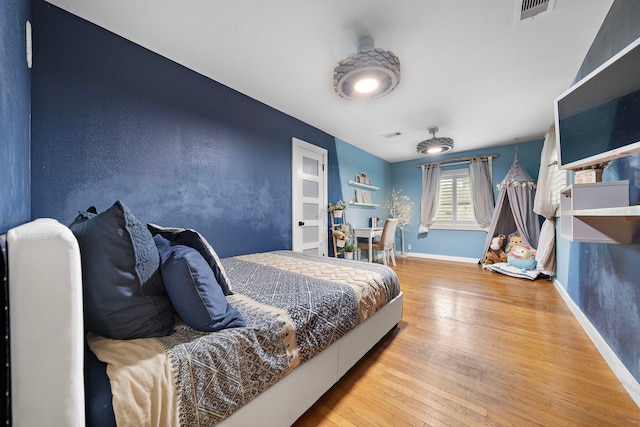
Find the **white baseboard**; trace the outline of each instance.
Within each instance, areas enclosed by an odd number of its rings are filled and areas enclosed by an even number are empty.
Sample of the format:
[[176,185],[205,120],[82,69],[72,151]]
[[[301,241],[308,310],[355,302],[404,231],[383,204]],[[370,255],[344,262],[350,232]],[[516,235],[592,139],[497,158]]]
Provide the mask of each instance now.
[[[474,258],[462,257],[443,255],[434,254],[418,253],[414,253],[406,252],[406,256],[412,257],[432,259],[450,261],[455,261],[460,262],[477,264],[480,258]],[[396,252],[396,257],[400,257],[399,253]]]
[[622,362],[582,311],[570,297],[565,289],[557,280],[553,280],[554,285],[568,307],[585,331],[619,380],[636,404],[640,407],[640,385]]

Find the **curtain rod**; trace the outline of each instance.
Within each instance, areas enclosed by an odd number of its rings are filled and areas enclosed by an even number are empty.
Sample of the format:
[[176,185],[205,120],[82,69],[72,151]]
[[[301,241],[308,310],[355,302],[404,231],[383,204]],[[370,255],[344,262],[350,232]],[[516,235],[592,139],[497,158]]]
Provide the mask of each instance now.
[[455,162],[465,162],[471,159],[475,158],[479,158],[482,160],[486,160],[490,158],[495,158],[500,156],[497,154],[489,154],[491,155],[470,156],[462,157],[458,157],[442,160],[442,161],[427,163],[418,164],[417,167],[426,166],[436,164],[441,164]]

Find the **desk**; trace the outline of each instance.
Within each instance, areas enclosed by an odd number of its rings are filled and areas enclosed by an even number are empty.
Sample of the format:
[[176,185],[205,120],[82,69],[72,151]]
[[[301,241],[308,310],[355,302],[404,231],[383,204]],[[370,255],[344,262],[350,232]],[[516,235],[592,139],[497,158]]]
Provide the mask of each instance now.
[[367,238],[368,240],[369,251],[368,252],[368,261],[372,263],[372,248],[371,246],[373,238],[377,236],[381,236],[383,228],[381,227],[367,227],[363,228],[353,228],[354,238]]

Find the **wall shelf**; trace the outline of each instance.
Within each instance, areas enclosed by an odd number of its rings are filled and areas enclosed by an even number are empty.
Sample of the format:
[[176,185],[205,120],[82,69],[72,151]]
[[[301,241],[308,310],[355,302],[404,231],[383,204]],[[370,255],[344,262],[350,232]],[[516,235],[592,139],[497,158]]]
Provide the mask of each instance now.
[[560,236],[572,241],[600,243],[631,243],[632,237],[640,228],[640,206],[628,206],[628,181],[615,181],[584,184],[573,184],[561,192],[561,219]]
[[372,207],[378,207],[381,205],[377,204],[359,203],[353,201],[349,201],[349,205],[361,206]]
[[377,190],[380,188],[375,186],[360,183],[353,181],[348,181],[349,184],[355,186],[369,189],[373,190]]
[[[377,207],[380,205],[373,203],[373,199],[371,191],[379,190],[379,187],[352,180],[349,180],[348,184],[355,187],[362,188],[360,189],[356,189],[354,199],[349,201],[348,203],[353,206],[372,207]],[[356,176],[365,176],[362,173]],[[370,182],[368,178],[366,182]]]

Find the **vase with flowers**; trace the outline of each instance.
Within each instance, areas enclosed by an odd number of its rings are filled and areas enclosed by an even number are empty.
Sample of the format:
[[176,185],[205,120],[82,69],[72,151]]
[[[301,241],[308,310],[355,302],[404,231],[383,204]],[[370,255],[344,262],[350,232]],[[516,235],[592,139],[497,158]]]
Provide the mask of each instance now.
[[342,200],[340,200],[336,202],[330,202],[328,206],[329,212],[333,213],[334,218],[341,218],[343,217],[343,213],[347,206],[346,202]]

